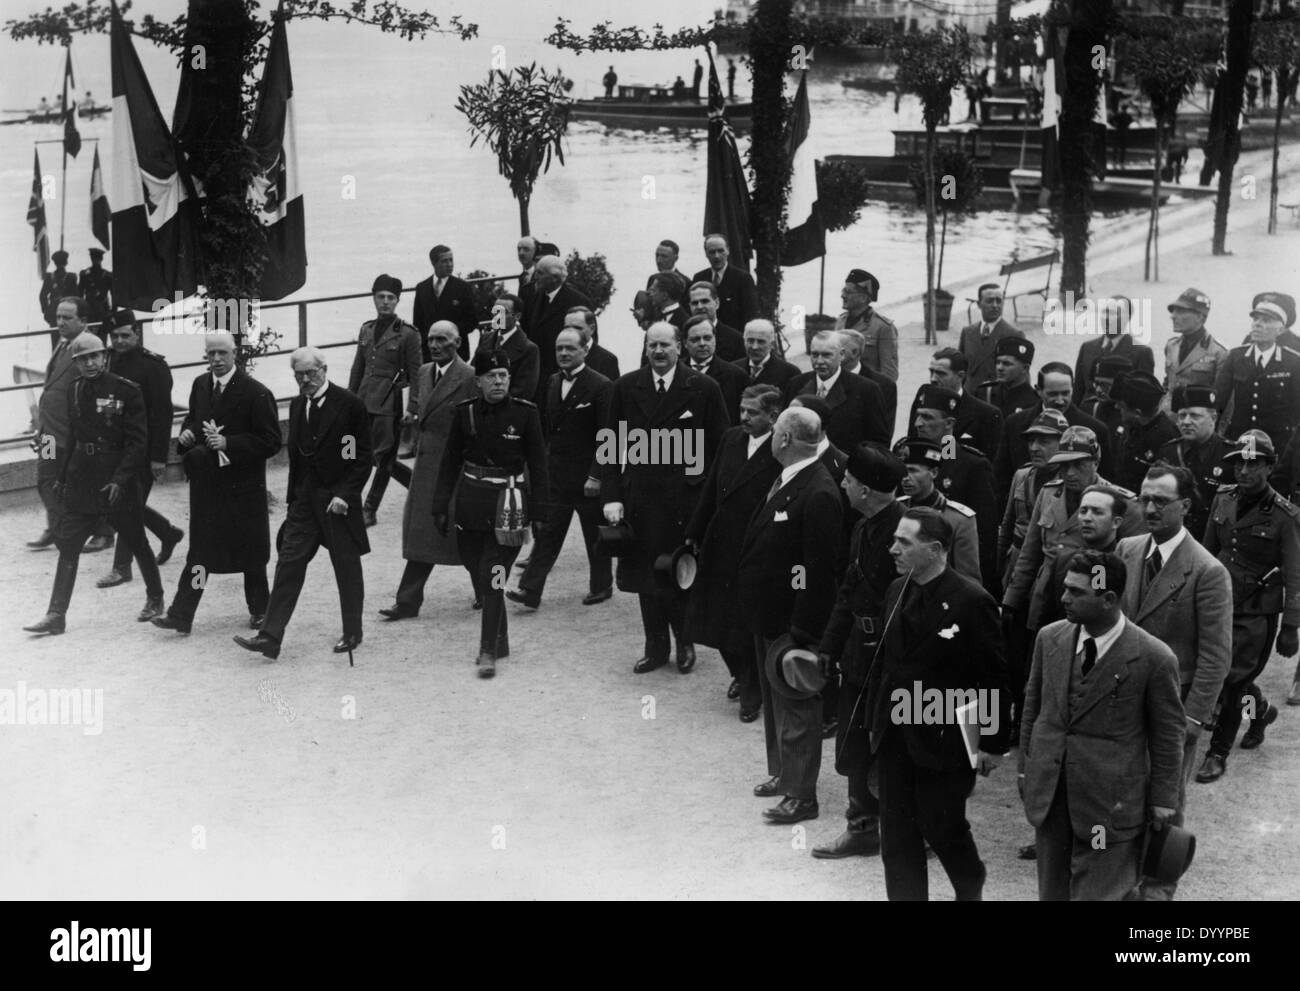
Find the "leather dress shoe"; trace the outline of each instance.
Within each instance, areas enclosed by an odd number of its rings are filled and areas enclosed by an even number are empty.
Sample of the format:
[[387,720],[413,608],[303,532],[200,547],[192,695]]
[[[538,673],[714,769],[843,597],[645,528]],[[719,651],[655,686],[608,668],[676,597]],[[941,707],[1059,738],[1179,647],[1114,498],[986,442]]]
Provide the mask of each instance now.
[[696,660],[695,650],[693,644],[689,643],[684,643],[679,641],[677,645],[676,658],[676,665],[680,673],[689,673],[694,667]]
[[761,706],[750,709],[746,709],[742,706],[739,711],[739,720],[743,723],[750,723],[757,720],[761,714]]
[[46,529],[38,538],[27,542],[26,546],[34,550],[43,550],[53,546],[55,539],[54,533],[50,530]]
[[137,616],[137,622],[149,622],[165,613],[165,607],[162,595],[155,597],[147,597],[146,604]]
[[364,507],[362,513],[364,525],[368,528],[377,525],[377,519],[376,510]]
[[774,776],[754,787],[753,794],[757,797],[771,797],[780,794],[780,780],[779,776]]
[[362,642],[362,634],[344,634],[336,643],[332,649],[334,653],[339,654],[346,653],[356,649]]
[[666,656],[657,658],[647,655],[638,660],[635,664],[633,668],[634,673],[646,673],[664,666],[669,662]]
[[1037,855],[1036,842],[1019,847],[1017,853],[1017,857],[1022,860],[1033,861],[1037,859]]
[[113,548],[114,544],[114,536],[92,536],[83,547],[83,553],[95,553]]
[[1249,727],[1242,737],[1239,744],[1241,749],[1249,750],[1258,748],[1264,741],[1266,728],[1276,720],[1279,714],[1277,707],[1270,703],[1266,707],[1262,715],[1252,720]]
[[161,567],[169,561],[176,547],[185,535],[184,531],[178,528],[173,528],[166,538],[162,539],[156,558],[157,565]]
[[733,701],[738,700],[740,696],[740,688],[738,680],[733,678],[728,687],[726,693],[726,698]]
[[1300,676],[1294,682],[1287,700],[1287,706],[1300,706]]
[[260,630],[265,620],[265,613],[260,614],[250,613],[249,618],[249,628],[253,630]]
[[396,621],[411,618],[416,618],[419,611],[409,606],[398,603],[392,606],[378,610],[379,614],[387,621]]
[[33,624],[23,627],[24,631],[37,634],[59,635],[64,633],[66,628],[66,620],[64,615],[55,613],[47,613],[41,620]]
[[602,603],[612,598],[613,592],[612,587],[598,592],[591,592],[582,599],[582,605],[593,605]]
[[814,847],[811,853],[815,859],[840,859],[853,856],[874,856],[880,853],[880,837],[878,826],[876,829],[854,830],[846,830],[830,843]]
[[281,645],[279,641],[266,634],[259,632],[256,636],[249,638],[236,635],[232,638],[236,644],[247,650],[261,654],[267,658],[273,660],[279,656]]
[[522,605],[531,610],[536,610],[540,605],[540,598],[529,596],[527,593],[520,590],[506,590],[505,597],[510,601]]
[[763,811],[763,819],[770,824],[790,824],[817,818],[819,813],[819,806],[815,800],[801,800],[791,797],[786,797],[779,805]]
[[96,581],[96,588],[110,588],[133,581],[133,575],[129,568],[124,571],[114,569]]
[[833,717],[823,722],[821,729],[821,735],[822,739],[832,739],[836,737],[838,726],[838,718]]
[[1208,783],[1217,780],[1223,776],[1226,771],[1226,758],[1213,753],[1207,753],[1201,767],[1195,775],[1195,780],[1199,783]]
[[477,677],[484,679],[489,679],[495,677],[495,659],[492,653],[487,651],[481,651],[476,659],[477,671]]
[[161,629],[173,630],[182,635],[190,635],[191,631],[191,623],[170,615],[155,616],[150,620],[153,625]]

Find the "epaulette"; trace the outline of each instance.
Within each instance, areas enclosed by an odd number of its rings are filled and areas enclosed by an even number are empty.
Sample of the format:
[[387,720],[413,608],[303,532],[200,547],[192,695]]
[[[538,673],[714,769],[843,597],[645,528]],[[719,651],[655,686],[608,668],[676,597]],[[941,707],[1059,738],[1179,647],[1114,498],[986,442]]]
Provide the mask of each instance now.
[[1275,505],[1285,514],[1293,519],[1300,520],[1300,508],[1290,501],[1278,493],[1275,497]]
[[966,517],[973,518],[976,514],[974,510],[967,506],[948,497],[946,505],[954,509]]
[[1251,344],[1245,344],[1228,349],[1230,354],[1235,354],[1240,353],[1243,355],[1250,350],[1254,346]]
[[143,355],[153,360],[166,364],[166,361],[165,357],[158,353],[152,351],[146,348],[141,348]]
[[1217,486],[1216,495],[1221,495],[1234,494],[1238,486],[1234,483]]
[[1063,478],[1057,478],[1044,483],[1042,487],[1044,489],[1063,486],[1064,482]]
[[988,457],[978,448],[971,444],[961,443],[960,442],[959,447],[970,453],[974,454],[982,459],[987,461]]
[[111,376],[119,383],[127,385],[139,391],[140,391],[140,386],[133,380],[115,373],[105,371],[103,374]]

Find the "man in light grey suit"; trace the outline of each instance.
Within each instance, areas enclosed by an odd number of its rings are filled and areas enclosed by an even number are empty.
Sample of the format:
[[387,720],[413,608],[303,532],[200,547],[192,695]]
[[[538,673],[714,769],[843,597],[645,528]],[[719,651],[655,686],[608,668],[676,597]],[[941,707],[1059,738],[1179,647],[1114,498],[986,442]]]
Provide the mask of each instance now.
[[1142,840],[1148,819],[1162,828],[1176,815],[1181,777],[1184,712],[1179,696],[1177,659],[1169,648],[1123,616],[1120,606],[1127,583],[1126,567],[1116,554],[1089,550],[1074,555],[1061,598],[1068,618],[1043,627],[1036,639],[1021,728],[1020,787],[1027,818],[1036,830],[1039,900],[1119,900],[1132,897],[1138,885]]
[[[1180,673],[1180,694],[1186,714],[1183,760],[1174,825],[1183,826],[1187,782],[1195,765],[1197,745],[1203,728],[1211,723],[1214,707],[1231,662],[1232,596],[1228,570],[1193,538],[1183,524],[1192,504],[1195,480],[1187,469],[1162,463],[1152,466],[1143,481],[1139,501],[1149,534],[1122,539],[1115,551],[1125,564],[1127,584],[1120,605],[1126,617],[1167,645],[1177,657]],[[1165,884],[1148,878],[1143,881],[1143,900],[1171,900],[1177,884]]]

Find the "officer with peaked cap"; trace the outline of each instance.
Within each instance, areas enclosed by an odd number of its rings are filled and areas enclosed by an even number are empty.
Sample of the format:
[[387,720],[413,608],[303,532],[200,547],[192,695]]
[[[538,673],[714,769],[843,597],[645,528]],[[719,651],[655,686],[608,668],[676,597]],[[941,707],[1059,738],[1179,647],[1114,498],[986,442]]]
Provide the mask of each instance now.
[[1296,303],[1293,296],[1279,292],[1268,291],[1256,294],[1252,301],[1252,313],[1264,303],[1274,304],[1283,314],[1285,329],[1278,335],[1277,344],[1300,352],[1300,336],[1296,335],[1291,329],[1296,319]]
[[1164,384],[1167,390],[1191,384],[1214,386],[1218,371],[1227,356],[1227,349],[1210,334],[1205,325],[1210,309],[1210,297],[1195,288],[1189,288],[1167,306],[1174,333],[1165,348],[1166,375]]
[[898,333],[894,322],[873,309],[881,287],[875,276],[863,269],[854,268],[848,274],[840,296],[846,310],[836,320],[835,330],[854,329],[863,335],[864,346],[860,359],[861,363],[894,381],[898,380]]
[[137,618],[144,623],[163,612],[163,592],[156,560],[144,534],[141,510],[140,477],[148,468],[148,427],[142,391],[133,382],[106,371],[105,345],[95,335],[85,331],[72,341],[70,352],[82,375],[69,390],[69,443],[59,468],[58,489],[63,504],[55,540],[59,553],[53,589],[45,617],[24,629],[29,632],[55,635],[65,633],[67,612],[75,584],[82,548],[101,517],[106,514],[124,542],[131,548],[146,584],[147,602]]
[[1038,405],[1041,399],[1030,382],[1029,373],[1036,352],[1033,343],[1021,337],[1004,337],[995,344],[995,379],[981,384],[976,391],[976,397],[995,406],[1002,412],[1004,420],[1021,411]]
[[901,482],[902,496],[899,501],[905,510],[914,507],[931,508],[940,512],[952,527],[954,535],[949,548],[949,563],[957,571],[977,582],[982,582],[980,540],[975,510],[946,496],[935,483],[944,460],[942,445],[924,438],[910,437],[898,442],[892,451],[905,465],[906,473]]
[[1278,710],[1266,701],[1256,684],[1274,647],[1284,657],[1296,656],[1300,638],[1300,510],[1269,486],[1269,476],[1277,457],[1272,438],[1259,429],[1243,433],[1223,461],[1231,467],[1237,484],[1223,486],[1213,503],[1203,545],[1227,567],[1232,582],[1233,604],[1233,661],[1223,687],[1214,734],[1196,780],[1204,784],[1221,778],[1243,717],[1252,723],[1240,742],[1243,749],[1254,749],[1263,743],[1265,728],[1277,718]]
[[1159,451],[1168,442],[1179,437],[1178,427],[1160,410],[1165,391],[1153,375],[1140,371],[1133,371],[1120,378],[1112,389],[1122,420],[1116,431],[1114,443],[1117,482],[1126,489],[1138,491],[1149,467],[1159,460]]
[[1186,386],[1175,390],[1172,400],[1172,410],[1177,422],[1179,437],[1166,442],[1157,453],[1159,460],[1185,468],[1193,474],[1196,486],[1196,496],[1183,524],[1198,541],[1204,540],[1210,505],[1221,486],[1231,478],[1231,468],[1225,468],[1223,458],[1232,446],[1215,428],[1217,423],[1216,397],[1212,389],[1202,386]]
[[1221,419],[1226,418],[1225,435],[1235,438],[1250,429],[1261,429],[1269,435],[1276,450],[1283,451],[1300,417],[1300,353],[1277,343],[1288,318],[1286,307],[1272,299],[1262,299],[1251,310],[1250,343],[1232,349],[1218,370],[1214,387]]
[[103,249],[92,246],[88,251],[91,261],[90,267],[81,270],[78,281],[78,294],[87,302],[87,320],[92,323],[103,323],[112,311],[112,272],[102,267]]
[[[65,298],[78,296],[78,280],[75,273],[67,271],[66,267],[69,257],[67,251],[59,250],[53,253],[51,259],[55,267],[53,271],[44,275],[39,295],[39,302],[47,327],[55,328],[58,302]],[[58,334],[56,329],[50,334],[55,347],[58,343]]]

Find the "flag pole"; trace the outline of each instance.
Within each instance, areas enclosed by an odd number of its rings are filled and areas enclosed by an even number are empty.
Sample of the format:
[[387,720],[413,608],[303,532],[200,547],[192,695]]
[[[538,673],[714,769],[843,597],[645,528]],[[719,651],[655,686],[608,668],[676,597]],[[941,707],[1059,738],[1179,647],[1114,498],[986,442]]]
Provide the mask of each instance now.
[[825,274],[825,253],[822,253],[820,260],[819,297],[818,314],[824,314],[824,296]]
[[66,173],[67,169],[67,148],[66,133],[68,106],[67,86],[70,69],[70,44],[65,50],[65,69],[62,82],[62,106],[65,129],[65,137],[62,155],[62,178],[60,192],[61,207],[60,232],[60,251],[64,250],[65,223],[66,219],[67,189]]

